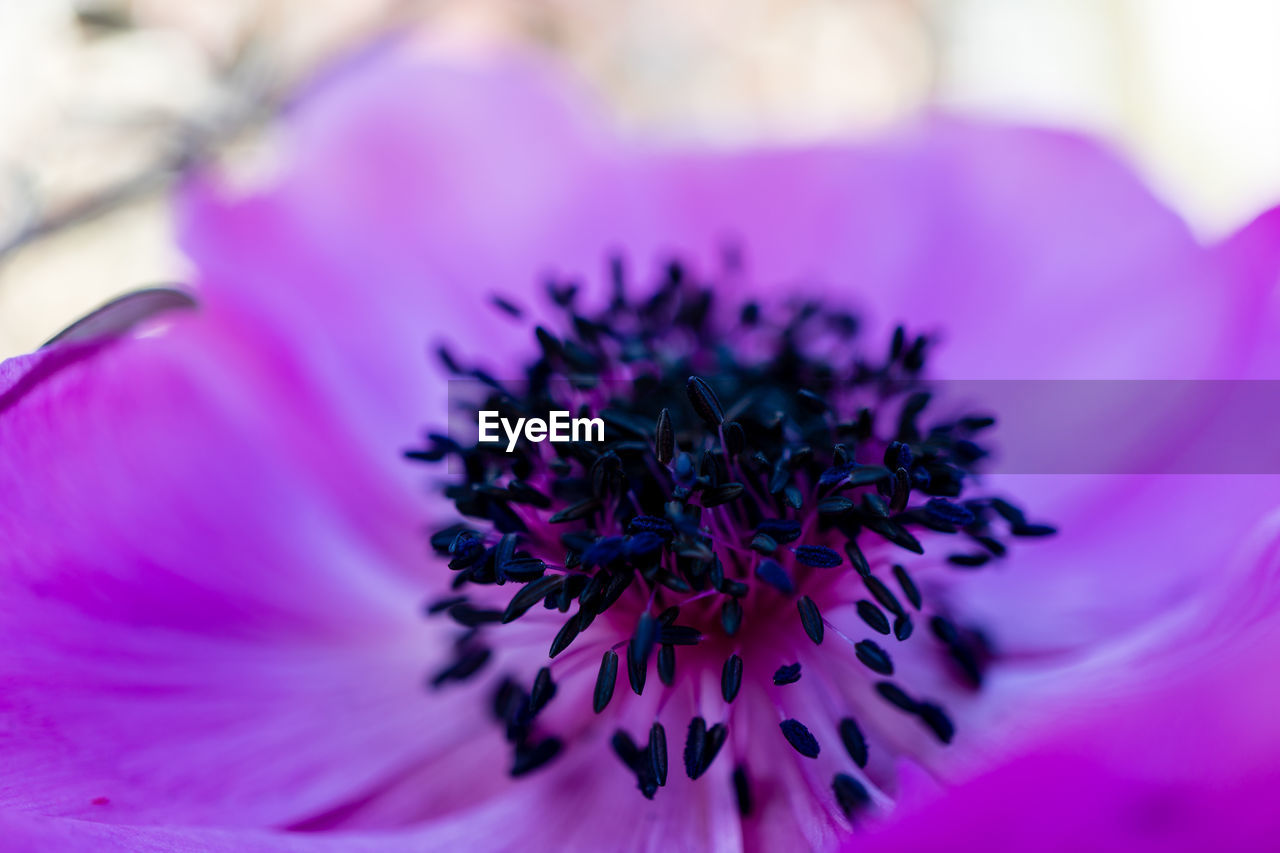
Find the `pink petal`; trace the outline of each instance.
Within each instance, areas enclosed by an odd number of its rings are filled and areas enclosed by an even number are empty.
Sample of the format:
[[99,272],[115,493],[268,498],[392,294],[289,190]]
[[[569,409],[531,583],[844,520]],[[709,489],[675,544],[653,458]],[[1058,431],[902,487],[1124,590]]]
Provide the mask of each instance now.
[[182,200],[182,240],[200,269],[201,289],[210,307],[286,335],[303,379],[333,397],[331,414],[352,424],[356,439],[384,454],[400,476],[405,470],[389,453],[429,425],[442,425],[447,415],[443,372],[433,350],[447,342],[464,362],[482,364],[500,375],[518,369],[509,356],[532,349],[531,322],[516,322],[494,309],[490,297],[501,293],[528,310],[538,307],[529,294],[541,291],[541,277],[561,260],[554,239],[570,220],[588,221],[599,212],[580,198],[599,182],[596,144],[587,118],[545,81],[537,68],[519,64],[470,69],[434,65],[400,49],[337,73],[296,109],[284,140],[286,172],[261,195],[234,201],[209,178],[192,183]]
[[[329,841],[257,830],[232,831],[179,827],[155,827],[118,825],[87,820],[45,817],[18,813],[0,813],[0,833],[8,849],[16,851],[60,851],[64,853],[112,853],[118,851],[133,853],[169,853],[173,851],[223,851],[241,853],[282,853],[286,851],[338,849],[341,842],[336,839]],[[340,849],[357,850],[350,846]]]
[[254,828],[230,829],[172,825],[150,826],[105,823],[89,820],[40,816],[0,811],[0,838],[4,839],[5,849],[15,851],[58,851],[64,853],[178,853],[197,851],[204,853],[393,853],[400,850],[495,849],[499,847],[477,847],[475,829],[464,821],[449,820],[408,833],[339,833],[329,834],[288,832]]
[[934,120],[865,146],[721,155],[677,154],[654,162],[645,182],[656,197],[651,243],[680,240],[694,247],[731,236],[740,240],[753,276],[763,282],[820,280],[869,305],[882,324],[904,321],[924,330],[939,327],[948,341],[937,364],[949,377],[1054,378],[1196,376],[1212,365],[1228,334],[1226,294],[1217,271],[1177,217],[1155,200],[1126,166],[1091,142],[1065,133]]
[[1280,337],[1276,333],[1280,325],[1280,206],[1263,213],[1216,248],[1217,261],[1227,272],[1233,293],[1237,299],[1238,309],[1233,325],[1238,334],[1256,339],[1259,347],[1244,366],[1241,378],[1280,379]]
[[1226,586],[1242,587],[1246,579],[1230,572],[1227,560],[1273,507],[1280,492],[1280,475],[1198,475],[1134,476],[1105,475],[1097,476],[1013,476],[1003,479],[1007,493],[1036,495],[1035,513],[1059,527],[1057,537],[1015,544],[1009,563],[976,574],[953,588],[977,622],[1001,627],[992,641],[1011,655],[1073,654],[1095,644],[1119,637],[1191,603],[1208,607],[1212,590]]
[[180,317],[161,335],[102,344],[69,344],[6,364],[0,479],[9,510],[0,521],[0,675],[6,761],[1,771],[6,802],[28,809],[107,820],[271,825],[296,821],[344,800],[436,747],[420,722],[430,706],[421,679],[440,654],[415,608],[432,582],[426,577],[416,508],[397,488],[371,475],[360,457],[326,430],[326,420],[285,374],[260,360],[261,350],[203,317]]
[[[1269,849],[1280,824],[1271,805],[1280,789],[1276,763],[1280,755],[1280,730],[1273,711],[1280,699],[1274,679],[1267,678],[1280,645],[1274,624],[1229,636],[1211,636],[1186,646],[1162,673],[1137,675],[1113,686],[1107,698],[1087,711],[1059,715],[1058,725],[1018,757],[944,795],[928,794],[877,832],[851,841],[846,850],[920,850],[978,845],[987,850],[1039,850],[1189,851],[1221,846],[1232,849]],[[1280,550],[1275,519],[1262,533],[1268,542],[1253,553],[1259,574],[1275,579]],[[1264,590],[1273,606],[1275,589]]]

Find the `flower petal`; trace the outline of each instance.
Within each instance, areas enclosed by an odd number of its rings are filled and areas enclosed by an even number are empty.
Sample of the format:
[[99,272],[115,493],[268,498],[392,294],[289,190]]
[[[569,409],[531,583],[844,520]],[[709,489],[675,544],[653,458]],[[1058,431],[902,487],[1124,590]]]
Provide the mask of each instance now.
[[349,846],[341,849],[337,840],[330,841],[258,830],[227,831],[185,827],[155,827],[119,825],[88,820],[54,818],[10,812],[0,812],[0,833],[9,849],[20,851],[56,850],[65,853],[111,853],[117,851],[132,853],[156,853],[180,850],[222,851],[240,853],[282,853],[286,851],[338,849],[356,850]]
[[[1082,138],[1064,133],[934,119],[873,143],[757,151],[629,152],[538,66],[519,61],[470,69],[442,66],[400,48],[337,76],[297,112],[291,149],[296,164],[273,194],[312,235],[341,236],[362,263],[350,273],[381,278],[400,265],[459,299],[461,291],[527,287],[532,277],[556,266],[577,275],[598,275],[605,252],[618,247],[643,269],[672,251],[706,261],[730,239],[741,245],[755,287],[814,280],[869,305],[886,325],[901,320],[947,334],[947,374],[968,377],[1199,376],[1230,346],[1230,291],[1212,260],[1175,215],[1159,203],[1115,156]],[[201,241],[198,217],[188,231]]]
[[157,336],[61,346],[5,364],[6,404],[0,414],[0,481],[9,507],[0,522],[0,678],[3,682],[4,800],[21,808],[114,820],[272,825],[302,819],[372,784],[432,746],[421,730],[421,677],[439,651],[415,609],[423,588],[409,579],[423,559],[415,508],[325,430],[323,418],[285,375],[258,360],[261,351],[204,317],[189,316]]
[[[1116,683],[1086,712],[1060,704],[1056,723],[1016,757],[943,795],[931,794],[895,815],[880,831],[858,840],[857,850],[919,850],[974,845],[990,850],[1059,849],[1140,850],[1198,850],[1221,844],[1237,849],[1269,848],[1277,828],[1272,803],[1280,786],[1275,764],[1280,754],[1280,730],[1273,711],[1280,698],[1271,672],[1280,639],[1273,620],[1207,648],[1190,644],[1160,672],[1135,673],[1123,683]],[[1270,540],[1255,556],[1260,570],[1274,579],[1279,549],[1274,518],[1264,532]],[[1269,616],[1275,613],[1274,590],[1268,591]]]
[[1280,377],[1280,335],[1276,334],[1280,326],[1280,206],[1263,213],[1216,248],[1218,263],[1227,270],[1238,298],[1239,310],[1233,324],[1234,328],[1258,341],[1258,348],[1244,367],[1242,378],[1275,379]]
[[446,421],[445,388],[433,348],[447,342],[465,364],[478,363],[497,371],[517,369],[502,355],[533,350],[532,323],[514,322],[493,306],[490,298],[501,293],[526,310],[536,307],[528,295],[559,259],[555,239],[568,219],[590,222],[600,211],[578,200],[598,180],[598,153],[587,118],[525,62],[470,69],[431,63],[402,47],[337,72],[296,108],[284,136],[286,172],[259,195],[234,201],[210,176],[192,183],[182,199],[182,240],[200,270],[201,293],[213,310],[226,310],[290,336],[292,349],[302,354],[297,367],[333,399],[333,414],[354,424],[353,435],[382,452],[403,445],[424,426]]
[[[642,276],[674,253],[711,272],[728,241],[746,255],[746,273],[726,277],[725,288],[769,297],[795,285],[868,308],[882,337],[899,321],[942,338],[935,375],[964,378],[1090,378],[1229,377],[1261,335],[1241,335],[1238,320],[1251,297],[1232,282],[1235,265],[1197,244],[1179,218],[1159,203],[1115,156],[1082,138],[1062,133],[935,119],[867,144],[755,151],[692,150],[663,152],[630,150],[542,67],[525,60],[461,68],[428,60],[400,45],[336,74],[296,110],[285,145],[291,167],[268,192],[237,204],[220,200],[206,182],[187,195],[185,235],[212,301],[227,299],[286,322],[329,388],[341,388],[343,413],[384,446],[428,421],[443,421],[443,390],[425,380],[421,353],[444,338],[494,371],[511,370],[511,354],[529,351],[528,324],[512,324],[484,304],[493,292],[513,294],[528,309],[535,279],[554,271],[601,288],[606,254],[619,251]],[[1134,419],[1155,425],[1164,414],[1135,406]],[[1080,421],[1120,417],[1105,407]],[[268,240],[274,249],[268,258],[256,249]],[[1117,441],[1117,456],[1137,451]],[[376,328],[379,346],[363,345]],[[1136,448],[1155,455],[1165,445]]]
[[936,120],[866,145],[724,155],[677,155],[655,163],[645,184],[660,194],[662,239],[701,243],[730,236],[740,240],[753,277],[768,282],[817,279],[866,303],[883,324],[905,321],[921,331],[939,330],[946,338],[940,366],[947,376],[966,378],[1186,377],[1203,375],[1229,341],[1227,293],[1218,271],[1178,218],[1159,203],[1117,159],[1093,143],[1066,133]]
[[1277,504],[1280,476],[1252,475],[1011,476],[1003,480],[1010,493],[1037,495],[1034,513],[1058,526],[1058,536],[1016,544],[1008,566],[994,565],[951,587],[977,623],[1001,627],[991,640],[1013,655],[1065,653],[1124,635],[1151,619],[1197,601],[1204,605],[1210,590],[1232,583],[1245,598],[1247,579],[1227,571],[1227,559]]

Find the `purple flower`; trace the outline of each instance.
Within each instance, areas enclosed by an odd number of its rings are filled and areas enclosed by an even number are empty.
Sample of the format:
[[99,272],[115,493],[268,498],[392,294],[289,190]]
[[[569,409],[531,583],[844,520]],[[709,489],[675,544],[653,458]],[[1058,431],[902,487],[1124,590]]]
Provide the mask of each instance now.
[[[400,49],[364,57],[318,85],[291,115],[282,176],[271,190],[233,202],[207,177],[182,197],[183,237],[199,268],[199,312],[173,312],[111,336],[85,333],[2,366],[0,428],[8,509],[1,522],[6,834],[41,847],[255,849],[549,846],[836,847],[854,824],[893,812],[905,761],[947,781],[986,764],[1074,695],[1159,659],[1256,582],[1257,562],[1223,563],[1275,499],[1270,478],[974,477],[989,441],[983,419],[935,411],[921,398],[941,378],[1228,377],[1250,375],[1270,329],[1256,311],[1277,267],[1262,225],[1222,249],[1205,250],[1108,155],[1069,135],[934,121],[874,144],[740,152],[652,149],[619,140],[535,67],[442,68]],[[528,445],[515,454],[417,437],[446,424],[450,400],[477,403],[479,390],[512,413],[583,407],[606,420],[605,446]],[[1164,459],[1195,439],[1196,423],[1115,441],[1115,454]]]

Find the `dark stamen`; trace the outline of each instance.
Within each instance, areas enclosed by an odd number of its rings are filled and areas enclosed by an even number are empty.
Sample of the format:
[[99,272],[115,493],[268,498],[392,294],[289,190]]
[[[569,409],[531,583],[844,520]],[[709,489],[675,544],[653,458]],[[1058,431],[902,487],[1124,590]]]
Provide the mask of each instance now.
[[636,695],[642,695],[647,676],[647,664],[637,659],[634,645],[629,644],[627,650],[627,668],[629,684]]
[[646,799],[652,799],[659,785],[653,770],[651,749],[641,750],[627,732],[618,729],[611,738],[612,748],[627,767],[635,774],[638,788]]
[[627,527],[627,532],[633,535],[646,532],[651,532],[667,538],[673,536],[675,531],[671,522],[662,518],[642,515],[632,518]]
[[955,731],[953,723],[940,706],[928,702],[920,702],[915,711],[921,719],[942,743],[949,744],[954,736]]
[[864,768],[868,760],[868,747],[866,739],[856,722],[851,718],[843,718],[839,725],[839,735],[843,745],[850,757],[858,767]]
[[723,427],[725,448],[728,454],[735,457],[741,455],[746,448],[747,439],[742,425],[735,421],[729,421]]
[[704,756],[707,748],[707,729],[705,720],[699,716],[691,720],[687,734],[683,757],[687,776],[691,779],[697,779],[702,772]]
[[538,672],[530,692],[530,714],[536,714],[555,696],[556,686],[552,680],[549,667],[543,666]]
[[780,725],[782,732],[787,741],[799,754],[808,758],[816,758],[820,750],[818,742],[806,727],[795,719],[786,719]]
[[666,786],[668,771],[668,764],[667,743],[665,730],[661,723],[655,722],[651,728],[649,740],[649,753],[651,760],[652,771],[658,786]]
[[549,651],[549,657],[554,658],[566,649],[577,636],[581,629],[580,613],[568,619],[554,638]]
[[885,467],[891,470],[899,468],[910,469],[913,459],[911,448],[902,442],[894,441],[888,444],[885,450],[883,458]]
[[479,609],[464,601],[456,604],[449,608],[448,614],[456,622],[465,627],[474,627],[485,624],[497,623],[502,619],[503,613],[495,610]]
[[727,726],[722,723],[717,723],[710,728],[707,733],[702,765],[699,771],[699,776],[704,773],[717,756],[727,739]]
[[890,612],[898,616],[902,616],[905,612],[900,603],[884,583],[874,576],[868,575],[863,577],[863,583],[879,604]]
[[756,527],[757,532],[768,536],[778,543],[785,544],[798,539],[801,534],[801,527],[798,521],[787,519],[764,519]]
[[674,647],[669,644],[660,646],[657,658],[657,669],[659,678],[664,685],[668,687],[673,685],[675,677],[675,658]]
[[865,787],[858,781],[849,775],[841,773],[835,776],[833,782],[833,789],[838,805],[847,817],[851,817],[870,803],[870,796]]
[[591,497],[575,503],[552,515],[547,521],[552,524],[565,523],[585,519],[597,511],[601,507],[598,498]]
[[899,467],[895,472],[889,508],[892,513],[899,513],[906,509],[910,497],[911,485],[909,474],[906,469]]
[[560,739],[553,737],[549,737],[532,746],[524,745],[518,745],[515,752],[514,762],[510,771],[510,775],[517,778],[527,774],[547,764],[560,753],[562,746]]
[[948,562],[956,566],[963,568],[977,568],[986,565],[991,559],[991,555],[983,552],[977,552],[975,553],[955,553],[948,556]]
[[931,632],[947,647],[950,656],[966,680],[975,687],[981,686],[983,675],[978,656],[972,648],[965,642],[956,626],[942,616],[934,616],[930,621]]
[[726,661],[722,669],[721,687],[723,700],[729,704],[736,698],[741,686],[743,671],[743,661],[739,655],[733,654]]
[[863,577],[870,575],[870,567],[864,555],[854,539],[850,538],[846,543],[846,553],[849,557],[852,565],[859,575]]
[[833,568],[841,565],[842,559],[837,552],[824,546],[803,545],[795,547],[794,551],[797,561],[805,565],[818,568]]
[[752,539],[749,545],[751,549],[763,555],[770,555],[776,552],[778,546],[778,542],[767,534],[761,533],[757,533]]
[[629,682],[637,696],[642,694],[647,672],[647,660],[656,641],[658,628],[657,623],[653,616],[646,612],[639,617],[636,630],[628,644],[627,662]]
[[894,683],[886,681],[876,682],[875,688],[878,694],[891,704],[903,710],[913,714],[917,711],[918,703]]
[[738,765],[733,772],[732,781],[739,814],[744,817],[750,816],[752,809],[751,791],[748,778],[745,769],[742,765]]
[[659,642],[665,645],[695,645],[701,640],[701,635],[698,630],[689,626],[679,625],[669,625],[661,628],[658,635]]
[[718,428],[724,420],[723,408],[713,390],[706,381],[696,376],[690,376],[688,380],[686,390],[695,411],[707,425],[713,428]]
[[886,616],[876,605],[869,601],[862,599],[856,603],[856,609],[859,616],[868,626],[879,633],[886,635],[890,634],[890,624]]
[[676,434],[671,425],[671,410],[664,409],[658,413],[658,426],[655,430],[654,447],[654,454],[663,465],[671,465],[671,460],[676,458]]
[[873,671],[883,675],[892,675],[895,669],[889,656],[880,646],[869,640],[862,640],[855,645],[856,655],[861,662]]
[[436,674],[432,679],[431,683],[433,687],[439,687],[449,681],[465,681],[480,671],[490,659],[491,653],[488,648],[476,648],[464,652],[451,664]]
[[435,615],[447,611],[456,604],[462,603],[467,601],[466,596],[451,596],[437,601],[428,605],[424,611],[429,615]]
[[975,515],[967,508],[941,498],[932,498],[925,505],[926,512],[939,520],[958,526],[966,526],[975,522]]
[[794,593],[794,584],[784,568],[777,561],[766,558],[758,563],[755,570],[755,576],[780,592],[786,594]]
[[801,673],[801,664],[797,663],[780,666],[775,672],[773,676],[773,681],[775,685],[781,686],[794,683],[800,679]]
[[702,493],[701,502],[704,507],[715,507],[736,500],[742,496],[745,491],[744,485],[740,483],[726,483],[726,484],[706,490]]
[[613,694],[618,668],[618,655],[613,650],[608,650],[603,654],[594,692],[593,705],[595,713],[600,714],[608,704]]
[[728,598],[722,604],[721,620],[725,633],[731,637],[737,633],[741,625],[743,616],[743,609],[737,598]]
[[902,565],[894,565],[893,572],[904,594],[915,609],[920,610],[922,603],[922,598],[918,589]]
[[807,596],[803,596],[796,602],[803,627],[807,635],[816,645],[820,645],[824,638],[824,624],[817,605]]
[[820,515],[829,518],[833,518],[844,515],[851,512],[855,506],[852,500],[843,496],[838,495],[826,498],[819,502],[817,506],[817,510]]

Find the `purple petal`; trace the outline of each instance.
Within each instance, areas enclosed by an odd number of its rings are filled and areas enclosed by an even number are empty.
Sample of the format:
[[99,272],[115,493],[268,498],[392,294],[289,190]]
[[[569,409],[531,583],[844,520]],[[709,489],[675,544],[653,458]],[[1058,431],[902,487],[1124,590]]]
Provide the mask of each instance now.
[[[1002,765],[944,794],[928,792],[873,835],[849,844],[846,850],[917,850],[976,847],[993,851],[1039,849],[1126,851],[1198,850],[1223,845],[1232,849],[1269,849],[1277,828],[1272,805],[1279,790],[1280,731],[1273,713],[1280,696],[1270,674],[1280,646],[1274,624],[1262,628],[1189,646],[1157,672],[1112,685],[1104,700],[1082,710],[1078,701],[1071,715],[1058,713],[1055,725]],[[1278,549],[1274,520],[1265,531],[1269,542],[1255,556],[1260,573],[1275,578]]]
[[740,238],[753,277],[763,282],[817,279],[867,304],[883,324],[905,321],[925,330],[941,328],[947,343],[938,361],[948,376],[1064,378],[1202,375],[1227,344],[1227,296],[1208,257],[1178,218],[1153,198],[1130,171],[1108,153],[1077,136],[1045,131],[937,121],[916,126],[882,142],[854,147],[751,153],[736,156],[678,155],[654,162],[646,183],[658,197],[650,244],[677,239],[696,245],[726,235]]
[[[868,144],[759,151],[630,152],[532,62],[471,69],[440,67],[401,50],[361,65],[325,85],[296,115],[288,173],[272,195],[272,211],[327,250],[342,276],[360,277],[363,304],[381,300],[371,290],[395,292],[388,305],[376,309],[386,329],[404,325],[429,289],[460,316],[470,316],[473,297],[499,288],[522,294],[547,270],[598,278],[607,252],[620,249],[643,271],[674,251],[708,267],[729,240],[739,245],[748,261],[747,291],[804,281],[833,289],[870,308],[886,329],[898,321],[946,334],[945,370],[962,377],[1204,376],[1238,343],[1229,324],[1231,296],[1210,256],[1115,156],[1072,134],[936,120]],[[207,198],[196,193],[186,239],[202,265],[226,263],[228,254],[264,263],[245,229],[241,250],[229,252]],[[342,317],[323,282],[313,285],[314,311]]]
[[1218,263],[1223,269],[1238,308],[1232,327],[1242,336],[1256,340],[1259,346],[1237,370],[1243,378],[1280,379],[1280,206],[1260,215],[1216,249]]
[[[61,345],[2,367],[13,384],[0,426],[0,482],[9,508],[0,520],[3,699],[7,747],[3,774],[8,803],[49,813],[111,820],[273,825],[300,820],[340,803],[413,758],[438,748],[420,724],[426,701],[420,681],[438,651],[415,609],[423,588],[406,575],[422,559],[415,508],[396,487],[370,475],[359,456],[327,431],[325,418],[291,382],[259,361],[261,351],[204,317],[184,316],[160,336],[95,345],[84,358],[85,344]],[[63,359],[60,369],[31,380],[51,359]]]
[[593,218],[599,211],[581,203],[581,196],[598,183],[597,155],[586,119],[533,69],[522,64],[481,69],[436,66],[400,51],[362,63],[326,83],[297,109],[285,140],[287,170],[266,193],[233,201],[209,178],[191,183],[182,203],[182,240],[200,269],[202,297],[215,309],[287,336],[302,378],[333,396],[333,413],[352,423],[360,439],[384,454],[411,439],[424,424],[445,421],[445,389],[434,347],[454,343],[461,359],[496,371],[512,370],[510,355],[532,350],[531,323],[514,321],[493,308],[491,297],[504,294],[526,309],[538,308],[530,293],[541,292],[541,277],[562,260],[554,238],[568,218]]

